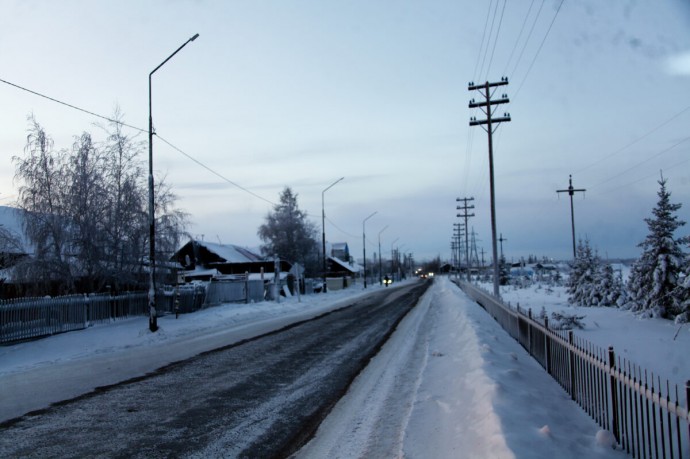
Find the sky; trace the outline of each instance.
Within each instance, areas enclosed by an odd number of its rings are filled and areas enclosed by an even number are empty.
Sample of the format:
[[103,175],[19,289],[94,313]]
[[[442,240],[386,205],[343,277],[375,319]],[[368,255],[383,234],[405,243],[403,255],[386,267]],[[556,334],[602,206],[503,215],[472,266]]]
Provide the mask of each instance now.
[[[70,148],[74,137],[86,131],[103,141],[102,119],[18,89],[14,84],[106,117],[119,105],[126,123],[144,130],[148,127],[148,74],[194,34],[200,35],[152,75],[152,114],[157,135],[153,143],[155,176],[164,176],[178,196],[178,206],[190,214],[190,232],[194,238],[253,247],[261,245],[256,232],[285,186],[290,186],[321,233],[322,199],[327,241],[348,243],[352,256],[361,257],[363,228],[366,234],[368,258],[380,249],[386,258],[394,247],[418,260],[436,257],[450,259],[454,223],[459,223],[456,198],[473,197],[474,215],[468,222],[487,264],[492,252],[487,134],[479,127],[469,127],[470,116],[485,117],[467,106],[470,99],[481,97],[467,83],[510,79],[494,96],[506,93],[511,102],[497,107],[497,114],[511,113],[511,122],[500,124],[494,136],[494,170],[497,232],[508,260],[533,254],[565,259],[572,255],[570,204],[567,194],[555,192],[567,188],[570,173],[575,188],[587,190],[573,197],[577,238],[587,238],[603,257],[637,257],[647,229],[643,219],[651,215],[662,170],[673,202],[683,203],[678,217],[690,222],[690,27],[690,4],[685,0],[599,2],[595,0],[397,1],[84,1],[0,1],[0,205],[11,205],[16,196],[13,156],[22,156],[31,113],[54,139],[56,148]],[[129,133],[146,142],[147,133],[129,129]]]

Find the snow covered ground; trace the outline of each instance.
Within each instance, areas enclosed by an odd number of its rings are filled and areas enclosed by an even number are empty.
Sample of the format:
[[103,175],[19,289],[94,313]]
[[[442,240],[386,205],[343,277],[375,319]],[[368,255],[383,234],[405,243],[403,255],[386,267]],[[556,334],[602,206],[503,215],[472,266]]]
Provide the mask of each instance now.
[[[575,329],[574,334],[604,349],[612,345],[616,354],[643,368],[679,386],[679,392],[683,394],[686,382],[690,380],[690,360],[687,356],[690,345],[690,324],[676,325],[670,320],[641,318],[627,310],[605,307],[576,307],[567,303],[568,296],[565,287],[553,287],[549,288],[545,285],[534,284],[528,288],[519,288],[512,286],[501,286],[500,290],[502,299],[514,306],[518,304],[524,309],[531,308],[533,315],[538,315],[543,307],[550,318],[551,312],[562,312],[571,315],[585,316],[583,321],[585,328],[581,330]],[[483,283],[482,287],[489,291],[493,289],[491,285]]]
[[[607,436],[509,336],[483,311],[446,278],[437,278],[418,307],[401,322],[398,330],[361,375],[321,427],[314,440],[299,453],[299,457],[456,457],[535,458],[624,457],[623,453],[610,449]],[[147,318],[135,318],[13,346],[0,347],[0,421],[75,394],[151,371],[166,363],[183,359],[202,351],[272,330],[343,305],[347,299],[372,292],[357,287],[342,291],[287,300],[279,304],[225,305],[176,318],[169,316],[159,319],[160,331],[153,335],[147,331]]]

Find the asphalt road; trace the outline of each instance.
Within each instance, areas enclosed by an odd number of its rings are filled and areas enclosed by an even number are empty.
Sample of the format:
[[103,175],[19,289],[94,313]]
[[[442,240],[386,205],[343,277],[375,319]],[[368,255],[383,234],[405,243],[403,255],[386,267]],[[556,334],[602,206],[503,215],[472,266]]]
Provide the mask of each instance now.
[[395,289],[379,291],[344,308],[282,330],[214,351],[163,368],[151,375],[111,386],[0,425],[0,457],[214,457],[286,457],[307,441],[331,408],[346,391],[351,382],[385,341],[401,319],[417,302],[427,287],[427,283],[416,283]]

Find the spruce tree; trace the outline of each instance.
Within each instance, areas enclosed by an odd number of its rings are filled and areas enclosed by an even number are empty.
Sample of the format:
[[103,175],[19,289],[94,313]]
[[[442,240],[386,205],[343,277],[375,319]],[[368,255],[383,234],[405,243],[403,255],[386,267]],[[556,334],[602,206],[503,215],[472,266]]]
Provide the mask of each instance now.
[[568,298],[569,303],[579,306],[597,306],[600,302],[600,296],[596,288],[599,271],[599,257],[592,250],[588,240],[583,241],[579,239],[576,251],[576,257],[573,263],[567,286]]
[[672,318],[682,312],[682,286],[680,282],[683,268],[688,263],[681,245],[686,238],[674,238],[674,232],[686,223],[675,215],[682,205],[670,203],[670,193],[666,188],[666,180],[662,177],[659,181],[658,201],[656,207],[652,211],[653,217],[645,219],[650,232],[639,246],[643,248],[643,252],[638,260],[633,265],[627,287],[628,292],[631,300],[629,306],[634,311],[642,312],[649,316],[658,317]]

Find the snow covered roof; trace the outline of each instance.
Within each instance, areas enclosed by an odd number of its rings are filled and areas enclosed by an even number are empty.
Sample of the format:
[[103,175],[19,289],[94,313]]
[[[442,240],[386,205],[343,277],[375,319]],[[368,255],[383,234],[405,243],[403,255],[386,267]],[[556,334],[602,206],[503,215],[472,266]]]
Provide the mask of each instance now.
[[360,272],[362,269],[361,265],[355,264],[351,264],[344,261],[336,257],[331,256],[329,259],[347,270],[354,273]]
[[217,255],[221,258],[230,263],[241,263],[263,261],[264,258],[246,248],[229,244],[223,244],[200,241],[193,241],[197,244],[204,247],[209,251]]
[[22,219],[22,210],[17,208],[6,206],[0,206],[0,225],[18,237],[20,243],[24,251],[29,251],[31,245],[23,230]]

